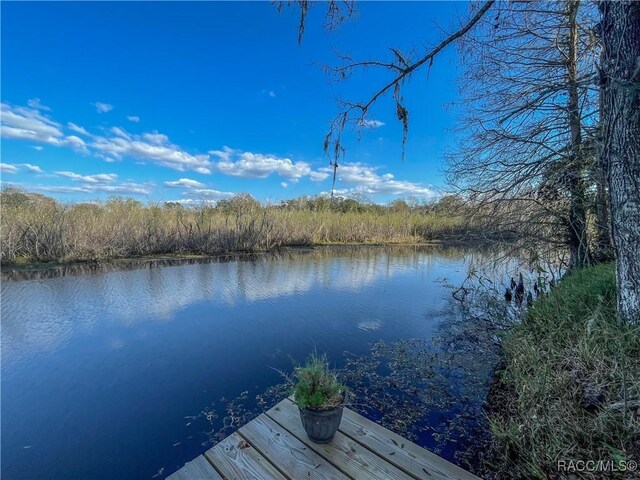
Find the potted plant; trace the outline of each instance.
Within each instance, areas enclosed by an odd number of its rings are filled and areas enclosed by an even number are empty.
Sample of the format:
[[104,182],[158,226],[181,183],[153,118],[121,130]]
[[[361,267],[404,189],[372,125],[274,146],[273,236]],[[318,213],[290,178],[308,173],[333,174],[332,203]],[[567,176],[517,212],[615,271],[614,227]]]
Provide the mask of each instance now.
[[310,440],[316,443],[328,443],[334,436],[340,424],[344,406],[347,396],[347,387],[339,382],[336,375],[329,370],[328,363],[325,355],[319,356],[315,353],[308,358],[305,366],[296,368],[295,373],[294,402],[298,405],[302,423]]

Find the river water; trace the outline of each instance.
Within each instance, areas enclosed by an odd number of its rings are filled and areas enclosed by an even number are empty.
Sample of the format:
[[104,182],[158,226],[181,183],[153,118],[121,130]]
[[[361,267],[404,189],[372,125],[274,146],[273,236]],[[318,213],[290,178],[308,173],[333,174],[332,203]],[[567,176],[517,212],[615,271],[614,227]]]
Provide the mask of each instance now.
[[[480,253],[458,249],[361,247],[323,249],[172,265],[138,262],[126,268],[59,269],[50,273],[5,275],[1,292],[2,479],[162,478],[207,449],[211,443],[248,419],[242,416],[265,408],[276,399],[261,393],[283,381],[277,370],[289,372],[313,350],[326,354],[335,367],[369,368],[372,351],[377,359],[407,352],[395,342],[417,339],[429,351],[448,350],[428,345],[455,319],[460,319],[449,285],[459,285],[482,258]],[[472,381],[452,367],[448,394],[454,401],[430,403],[416,418],[415,440],[454,461],[456,453],[472,444],[475,439],[442,436],[443,428],[472,411],[479,417],[494,358],[475,357],[471,363],[482,366],[481,379]],[[360,377],[354,388],[371,390],[370,396],[378,402],[359,409],[376,420],[383,419],[379,387]],[[376,363],[387,374],[398,368],[397,357],[392,365]],[[400,421],[392,415],[386,419],[388,427]],[[462,349],[456,354],[463,360],[471,354]],[[476,429],[479,418],[468,418]]]

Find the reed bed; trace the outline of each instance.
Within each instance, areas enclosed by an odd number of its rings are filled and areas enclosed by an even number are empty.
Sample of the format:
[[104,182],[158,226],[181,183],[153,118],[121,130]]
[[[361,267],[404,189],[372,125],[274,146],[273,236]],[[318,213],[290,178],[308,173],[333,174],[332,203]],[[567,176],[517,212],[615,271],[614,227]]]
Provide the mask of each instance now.
[[200,254],[207,255],[234,252],[256,252],[272,250],[278,247],[349,243],[417,243],[464,235],[468,228],[461,216],[420,208],[398,208],[398,204],[388,207],[341,200],[330,201],[326,199],[264,206],[245,195],[221,202],[187,207],[175,204],[144,205],[132,199],[115,198],[103,203],[62,204],[45,197],[14,190],[3,190],[0,198],[2,206],[0,241],[2,265],[44,262],[97,261],[106,259],[168,254]]

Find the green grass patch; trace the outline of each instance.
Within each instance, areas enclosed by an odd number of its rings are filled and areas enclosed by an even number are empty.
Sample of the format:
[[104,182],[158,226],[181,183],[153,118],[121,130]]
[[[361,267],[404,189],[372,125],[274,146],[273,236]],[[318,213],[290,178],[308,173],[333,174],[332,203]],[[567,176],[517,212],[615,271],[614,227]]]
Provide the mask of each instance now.
[[[616,290],[614,264],[602,264],[567,275],[547,296],[536,301],[522,322],[508,331],[503,340],[505,368],[499,375],[500,405],[490,405],[492,411],[490,418],[496,453],[493,465],[500,478],[558,478],[563,473],[558,471],[558,462],[600,460],[617,462],[633,460],[638,462],[640,455],[640,413],[634,405],[640,398],[640,328],[618,323],[615,317]],[[630,472],[604,472],[584,471],[574,473],[580,478],[628,478]]]

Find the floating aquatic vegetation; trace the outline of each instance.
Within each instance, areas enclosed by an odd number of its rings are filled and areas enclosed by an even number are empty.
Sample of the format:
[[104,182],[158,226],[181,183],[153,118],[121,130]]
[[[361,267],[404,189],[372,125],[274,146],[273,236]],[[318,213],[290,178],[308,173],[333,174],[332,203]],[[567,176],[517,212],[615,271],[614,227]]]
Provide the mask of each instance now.
[[[476,473],[490,439],[484,405],[494,367],[498,360],[498,318],[508,318],[504,312],[504,302],[495,301],[491,295],[474,293],[474,302],[483,301],[484,309],[470,303],[471,293],[467,291],[467,302],[460,303],[453,298],[445,313],[446,317],[429,339],[406,339],[393,342],[375,341],[367,354],[356,355],[345,351],[342,361],[335,359],[340,380],[349,386],[354,395],[350,408],[403,436]],[[263,392],[258,389],[246,390],[231,400],[222,398],[203,409],[198,415],[185,418],[195,426],[205,424],[203,447],[211,446],[229,435],[291,394],[291,383],[284,378],[282,382],[271,386]]]
[[270,408],[289,395],[289,384],[284,383],[271,386],[263,392],[251,396],[249,390],[244,391],[234,399],[229,400],[223,397],[207,406],[198,415],[186,416],[190,421],[187,425],[199,426],[203,424],[208,426],[208,430],[201,432],[204,436],[203,446],[210,446],[222,440],[248,422]]
[[[338,375],[352,390],[355,396],[351,408],[403,436],[440,453],[453,451],[456,461],[467,466],[477,463],[478,444],[483,438],[481,431],[486,430],[482,409],[490,374],[490,366],[484,370],[477,368],[465,372],[465,366],[480,364],[475,356],[465,365],[450,352],[439,351],[432,342],[419,339],[408,339],[392,343],[376,341],[368,354],[356,356],[345,353],[343,367],[338,369]],[[269,387],[266,391],[251,395],[246,390],[233,400],[221,399],[202,410],[199,415],[189,418],[194,424],[197,419],[205,420],[208,425],[203,446],[213,445],[276,404],[291,393],[289,383],[284,382]],[[487,363],[492,365],[492,360],[487,359]]]

